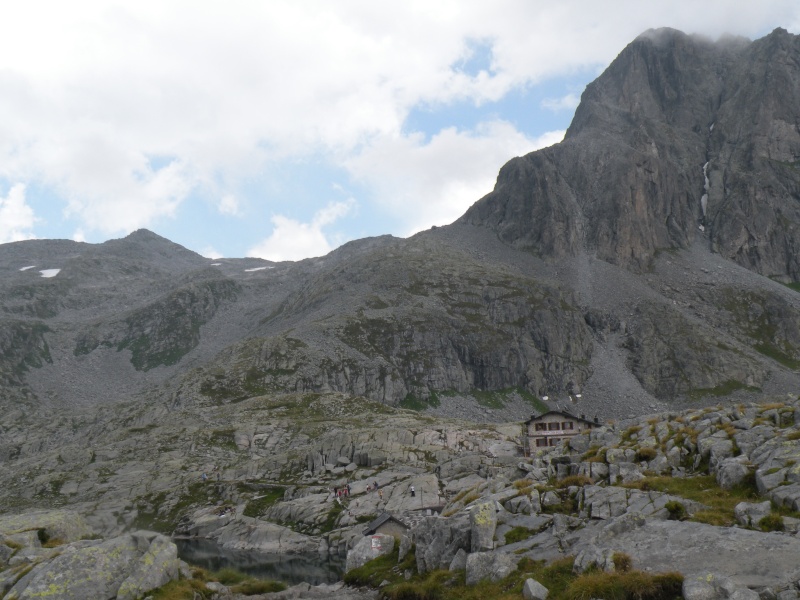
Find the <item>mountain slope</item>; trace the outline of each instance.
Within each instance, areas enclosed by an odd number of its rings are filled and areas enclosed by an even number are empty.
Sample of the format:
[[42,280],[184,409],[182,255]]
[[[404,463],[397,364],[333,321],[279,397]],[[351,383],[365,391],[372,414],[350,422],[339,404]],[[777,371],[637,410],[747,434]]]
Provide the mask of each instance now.
[[[517,418],[542,405],[543,396],[590,414],[625,416],[681,404],[794,392],[800,385],[800,296],[790,284],[798,281],[798,194],[800,41],[781,29],[760,40],[724,39],[715,43],[669,29],[639,35],[586,91],[563,143],[511,160],[501,169],[495,189],[452,225],[433,229],[405,240],[385,236],[352,242],[324,257],[288,264],[252,259],[206,259],[145,230],[99,245],[43,240],[0,245],[0,383],[5,404],[93,407],[129,399],[186,406],[195,402],[230,403],[273,392],[339,392],[454,416]],[[54,277],[41,277],[47,269],[61,269]]]

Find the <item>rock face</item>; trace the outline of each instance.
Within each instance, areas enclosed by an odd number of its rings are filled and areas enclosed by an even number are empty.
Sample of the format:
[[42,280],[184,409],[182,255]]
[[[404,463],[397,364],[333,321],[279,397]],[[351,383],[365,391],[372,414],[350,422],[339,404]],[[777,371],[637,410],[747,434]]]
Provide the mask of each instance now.
[[[800,150],[800,134],[795,126],[799,102],[795,59],[800,55],[799,39],[780,28],[761,40],[724,39],[716,43],[663,28],[646,32],[625,48],[603,75],[587,87],[563,143],[512,161],[501,170],[495,190],[470,209],[460,221],[493,228],[507,243],[548,256],[564,256],[591,247],[601,259],[645,269],[659,249],[687,248],[700,224],[708,231],[708,242],[721,254],[764,275],[785,275],[796,281],[800,275],[800,264],[794,251],[798,243],[796,228],[800,215],[794,201],[798,192],[798,178],[793,166]],[[758,213],[757,221],[746,217]]]
[[380,534],[375,534],[370,536],[366,536],[357,542],[347,555],[346,570],[348,572],[363,565],[367,562],[385,554],[391,553],[394,548],[395,540],[392,536]]
[[[75,540],[92,532],[80,516],[62,511],[45,513],[31,513],[0,519],[0,534],[6,543],[13,543],[16,549],[13,557],[7,557],[0,566],[0,588],[5,598],[22,600],[34,598],[49,597],[67,600],[93,598],[116,598],[120,600],[135,600],[177,578],[179,573],[179,563],[176,545],[164,536],[153,532],[139,531],[103,541]],[[59,544],[51,549],[43,549],[38,542],[49,535],[58,536],[51,539]],[[31,537],[22,534],[31,531],[40,533]]]

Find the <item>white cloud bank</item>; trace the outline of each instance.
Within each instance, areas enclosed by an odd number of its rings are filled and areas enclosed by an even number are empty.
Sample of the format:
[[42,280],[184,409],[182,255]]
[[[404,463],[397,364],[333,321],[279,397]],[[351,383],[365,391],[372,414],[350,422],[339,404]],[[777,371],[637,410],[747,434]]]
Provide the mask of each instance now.
[[0,243],[19,241],[35,237],[32,232],[36,220],[33,209],[26,203],[25,186],[21,184],[16,184],[9,191],[5,198],[0,197]]
[[315,214],[309,223],[300,222],[281,215],[276,215],[271,218],[273,230],[270,236],[248,251],[248,255],[277,262],[282,261],[292,261],[326,254],[335,248],[341,241],[335,234],[331,235],[324,230],[351,211],[355,205],[354,200],[350,199],[342,202],[331,202]]
[[564,131],[549,132],[537,139],[531,139],[520,133],[510,124],[502,121],[481,124],[476,131],[459,131],[454,128],[445,129],[426,142],[420,133],[381,140],[347,163],[352,176],[375,190],[378,199],[404,227],[400,235],[409,235],[434,225],[445,225],[458,218],[477,200],[492,190],[499,168],[512,157],[554,144],[563,139]]
[[[221,214],[246,217],[236,197],[237,184],[276,160],[317,155],[348,169],[391,207],[411,200],[415,207],[432,206],[435,213],[427,222],[440,222],[458,215],[458,207],[488,191],[502,153],[523,151],[539,144],[506,124],[490,123],[475,132],[440,131],[429,143],[402,134],[405,119],[414,106],[444,106],[459,100],[479,105],[549,77],[607,64],[624,45],[647,28],[669,26],[716,36],[726,31],[753,36],[779,24],[795,31],[800,24],[800,6],[795,0],[737,1],[723,0],[662,2],[571,0],[548,4],[521,0],[376,3],[369,0],[283,0],[234,2],[79,0],[71,2],[33,0],[0,5],[0,22],[7,24],[0,39],[0,180],[46,184],[65,201],[65,215],[77,219],[82,232],[124,233],[174,215],[196,190],[221,199],[216,205]],[[10,194],[2,208],[13,216],[0,220],[0,241],[33,235],[33,213]],[[286,239],[280,246],[325,248],[321,227],[275,216],[273,238],[291,230],[306,242]],[[477,46],[487,52],[486,68],[475,72],[464,70]],[[396,193],[372,173],[383,173],[403,186]],[[400,150],[401,165],[392,165],[392,148]],[[421,217],[411,228],[425,226]]]

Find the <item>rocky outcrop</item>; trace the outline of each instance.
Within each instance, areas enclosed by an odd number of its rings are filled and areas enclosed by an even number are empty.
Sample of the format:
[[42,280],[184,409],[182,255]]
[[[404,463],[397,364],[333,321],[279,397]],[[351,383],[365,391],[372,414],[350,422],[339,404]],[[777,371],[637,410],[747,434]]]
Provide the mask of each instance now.
[[[87,529],[85,523],[79,516],[62,513],[37,513],[4,518],[0,526],[6,543],[14,543],[15,552],[0,564],[0,592],[8,599],[22,600],[47,596],[60,599],[113,598],[120,600],[135,600],[177,578],[179,574],[179,563],[176,546],[168,538],[153,532],[140,531],[107,540],[71,541],[77,535],[83,535]],[[50,539],[50,549],[44,548],[38,543],[48,534],[60,537]],[[24,531],[45,532],[32,536],[23,535]],[[19,531],[19,527],[32,528]]]
[[347,554],[346,573],[363,565],[367,562],[383,555],[391,553],[395,545],[395,538],[389,535],[375,534],[360,539],[356,544]]

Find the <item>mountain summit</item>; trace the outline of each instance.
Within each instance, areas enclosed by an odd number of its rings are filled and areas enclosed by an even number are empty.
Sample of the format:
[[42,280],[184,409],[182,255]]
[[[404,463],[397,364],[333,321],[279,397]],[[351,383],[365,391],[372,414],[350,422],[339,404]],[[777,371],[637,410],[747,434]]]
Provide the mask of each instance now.
[[501,171],[494,191],[473,206],[459,221],[491,228],[508,244],[547,257],[574,255],[587,250],[603,260],[645,271],[659,251],[689,248],[700,230],[704,242],[718,254],[758,273],[794,281],[800,280],[800,224],[798,177],[800,153],[800,70],[800,39],[780,28],[754,43],[740,38],[724,38],[716,43],[670,29],[648,30],[632,42],[597,80],[587,86],[563,143],[508,162]]

